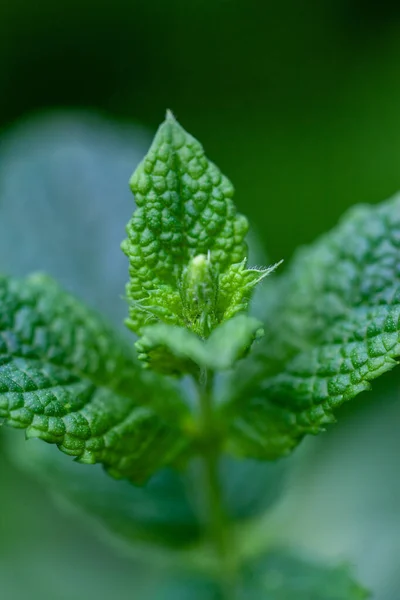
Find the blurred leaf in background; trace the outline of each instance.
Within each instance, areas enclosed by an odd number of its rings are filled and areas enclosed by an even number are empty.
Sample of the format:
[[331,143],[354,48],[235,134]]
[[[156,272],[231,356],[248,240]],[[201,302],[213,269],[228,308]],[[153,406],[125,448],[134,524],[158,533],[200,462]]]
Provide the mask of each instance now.
[[[335,568],[324,566],[298,559],[288,554],[280,552],[265,555],[250,568],[246,569],[242,582],[238,587],[237,600],[365,600],[368,596],[364,589],[357,584],[353,582],[345,565]],[[186,579],[166,580],[153,597],[156,600],[224,600],[218,592],[210,583],[195,579]]]
[[202,140],[210,156],[235,182],[239,210],[244,209],[262,233],[272,261],[287,257],[298,244],[311,241],[317,233],[329,229],[348,206],[358,202],[377,202],[392,195],[399,188],[398,157],[400,150],[399,85],[398,70],[400,62],[400,12],[396,4],[342,0],[266,2],[259,0],[194,0],[188,8],[186,0],[115,1],[112,6],[88,0],[73,0],[62,6],[43,0],[34,3],[18,0],[0,6],[0,125],[5,125],[35,109],[59,106],[93,107],[150,124],[154,129],[168,106]]
[[14,131],[0,140],[0,205],[3,227],[0,243],[0,270],[6,274],[22,276],[39,270],[50,275],[70,291],[78,295],[121,327],[126,310],[122,297],[128,264],[119,248],[126,224],[132,210],[133,200],[127,184],[133,167],[139,161],[148,138],[145,131],[138,127],[112,125],[100,117],[86,113],[66,113],[58,112],[45,117],[37,117],[16,127]]

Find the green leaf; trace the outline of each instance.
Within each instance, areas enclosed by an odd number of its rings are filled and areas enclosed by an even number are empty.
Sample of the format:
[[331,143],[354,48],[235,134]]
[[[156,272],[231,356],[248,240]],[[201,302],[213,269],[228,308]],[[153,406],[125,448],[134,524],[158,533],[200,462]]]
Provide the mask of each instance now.
[[307,433],[318,434],[329,423],[333,422],[335,409],[361,392],[370,389],[370,381],[394,367],[400,354],[400,196],[378,206],[360,206],[350,211],[335,230],[321,238],[314,246],[301,250],[294,260],[289,271],[278,283],[277,291],[269,307],[266,335],[255,363],[248,366],[248,373],[236,389],[236,400],[229,409],[237,412],[232,427],[231,451],[261,458],[274,458],[289,453]]
[[[370,597],[367,591],[354,581],[347,566],[332,567],[310,562],[297,557],[279,552],[275,552],[257,559],[253,562],[245,565],[243,571],[239,574],[234,597],[237,600],[364,600]],[[217,583],[208,580],[191,578],[173,580],[162,582],[159,593],[152,596],[156,599],[171,600],[177,598],[203,600],[222,600],[227,596],[222,594]]]
[[133,547],[145,543],[156,545],[168,546],[177,548],[188,543],[194,544],[200,538],[200,524],[195,513],[183,474],[173,469],[164,469],[155,474],[147,483],[138,487],[127,481],[116,481],[108,476],[100,466],[78,465],[73,461],[69,461],[52,447],[35,440],[30,441],[28,451],[24,443],[12,436],[6,436],[6,450],[16,465],[46,484],[54,494],[61,507],[82,513],[96,526],[111,532],[118,539],[126,542]]
[[228,270],[220,277],[219,284],[218,311],[222,316],[222,320],[227,320],[238,313],[246,310],[250,301],[253,292],[256,285],[261,282],[264,278],[276,270],[276,268],[283,262],[281,261],[267,268],[260,269],[256,268],[246,269],[246,261],[241,262],[230,266]]
[[262,323],[255,319],[244,314],[240,314],[224,323],[214,330],[206,343],[207,359],[203,364],[210,369],[220,371],[232,368],[238,360],[244,358],[254,341],[260,339],[263,335]]
[[369,597],[368,592],[354,581],[347,566],[332,567],[310,562],[298,557],[286,554],[281,551],[274,554],[269,554],[258,560],[253,564],[249,564],[245,572],[240,598],[246,599],[289,600],[363,600]]
[[150,367],[154,370],[166,375],[181,375],[189,373],[195,376],[199,373],[199,363],[203,363],[206,353],[203,347],[204,342],[193,333],[181,327],[161,323],[144,329],[143,336],[135,343],[139,358],[143,362],[144,366]]
[[143,337],[136,344],[140,359],[155,370],[165,374],[181,375],[188,373],[197,376],[201,368],[207,368],[213,371],[222,371],[232,368],[237,361],[245,356],[255,339],[261,337],[262,333],[261,322],[244,314],[240,314],[214,329],[210,336],[207,340],[203,340],[191,332],[183,328],[171,325],[159,324],[145,328]]
[[[62,291],[54,281],[39,274],[20,280],[0,278],[0,418],[13,427],[26,429],[27,438],[36,437],[57,445],[64,452],[84,463],[102,463],[111,475],[141,482],[156,470],[176,459],[185,446],[175,409],[184,417],[184,409],[172,388],[165,388],[166,384],[146,377],[136,363],[132,350],[94,313],[79,303],[76,299]],[[174,418],[169,423],[155,412],[153,405],[158,406],[162,400],[168,406],[173,405]]]
[[[157,545],[177,548],[198,542],[201,536],[204,509],[199,486],[202,480],[197,463],[192,464],[188,474],[167,468],[155,473],[145,485],[137,486],[127,481],[117,481],[107,475],[99,465],[83,465],[68,460],[55,448],[38,440],[30,440],[27,448],[22,436],[3,430],[1,450],[3,456],[7,456],[17,468],[22,469],[31,477],[35,476],[53,493],[60,508],[83,514],[101,533],[105,530],[112,534],[110,541],[125,541],[134,550],[145,543],[151,550],[156,561]],[[227,512],[232,521],[242,521],[262,513],[278,499],[282,491],[284,480],[283,463],[272,463],[222,457],[221,466],[221,482]]]
[[[246,271],[247,246],[244,240],[248,229],[247,218],[237,213],[232,199],[234,192],[232,184],[205,155],[201,144],[182,128],[168,111],[166,121],[160,126],[148,154],[132,176],[130,184],[136,200],[137,208],[127,228],[128,237],[121,245],[130,262],[130,280],[127,286],[127,296],[131,307],[127,324],[135,332],[141,334],[145,326],[161,321],[190,329],[203,337],[207,337],[212,329],[225,319],[246,308],[253,288],[271,270]],[[204,296],[208,297],[206,315],[204,313]],[[232,265],[241,265],[231,270]]]

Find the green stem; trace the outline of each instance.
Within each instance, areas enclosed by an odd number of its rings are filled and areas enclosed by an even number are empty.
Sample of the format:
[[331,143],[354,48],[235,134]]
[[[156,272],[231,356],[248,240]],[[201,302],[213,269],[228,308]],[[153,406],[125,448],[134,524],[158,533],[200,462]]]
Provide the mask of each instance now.
[[201,455],[203,463],[208,509],[208,518],[209,534],[214,546],[219,561],[218,570],[220,578],[222,596],[224,600],[234,600],[235,570],[232,539],[227,516],[224,510],[222,490],[219,471],[220,457],[221,456],[219,435],[216,427],[212,393],[213,383],[213,374],[206,369],[202,369],[198,383],[199,391],[201,430],[202,434]]

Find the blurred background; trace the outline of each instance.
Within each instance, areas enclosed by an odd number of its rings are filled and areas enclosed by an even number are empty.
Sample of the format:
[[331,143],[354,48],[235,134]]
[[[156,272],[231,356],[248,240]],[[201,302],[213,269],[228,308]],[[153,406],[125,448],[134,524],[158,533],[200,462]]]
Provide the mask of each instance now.
[[[187,129],[202,141],[209,155],[235,183],[237,206],[250,217],[258,238],[258,253],[272,261],[290,258],[295,248],[333,226],[347,207],[359,202],[381,202],[400,188],[400,5],[386,1],[334,0],[272,2],[268,0],[115,0],[111,3],[84,0],[56,3],[45,0],[7,0],[0,5],[0,270],[19,275],[35,269],[46,270],[120,326],[126,310],[121,298],[128,265],[118,247],[134,204],[126,183],[168,107]],[[272,471],[256,477],[264,482],[242,511],[246,517],[260,512],[260,497],[266,496],[271,476],[283,493],[265,527],[280,525],[282,538],[318,558],[347,559],[363,583],[373,588],[376,600],[393,600],[399,597],[400,477],[398,470],[399,379],[397,374],[387,376],[342,413],[340,424],[319,439],[307,441],[285,464],[286,483]],[[51,600],[125,598],[144,598],[152,576],[135,560],[99,539],[85,523],[54,504],[45,486],[38,482],[34,465],[15,460],[18,431],[7,437],[0,430],[0,575],[3,597]]]

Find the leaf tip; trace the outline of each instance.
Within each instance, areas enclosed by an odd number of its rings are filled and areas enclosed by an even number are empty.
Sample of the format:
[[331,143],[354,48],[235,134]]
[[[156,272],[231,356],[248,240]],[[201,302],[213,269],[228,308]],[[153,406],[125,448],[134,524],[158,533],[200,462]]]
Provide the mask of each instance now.
[[177,121],[173,113],[170,109],[166,109],[166,111],[165,120],[171,122],[176,123]]

